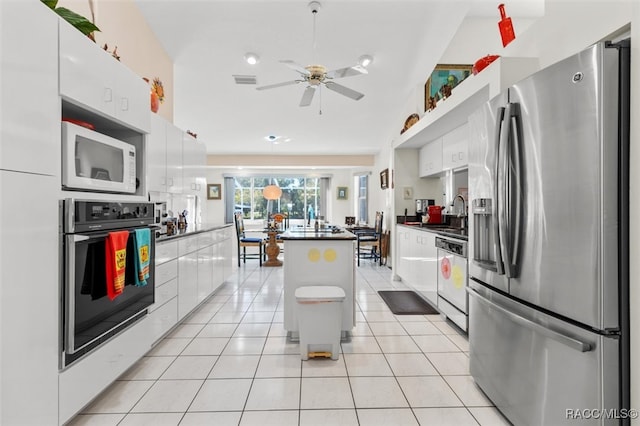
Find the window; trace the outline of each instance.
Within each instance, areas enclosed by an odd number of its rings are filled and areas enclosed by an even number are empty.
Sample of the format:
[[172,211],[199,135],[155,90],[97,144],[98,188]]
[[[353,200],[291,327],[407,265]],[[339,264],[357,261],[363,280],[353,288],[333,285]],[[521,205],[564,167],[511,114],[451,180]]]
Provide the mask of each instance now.
[[356,219],[357,223],[368,223],[368,175],[361,175],[355,177],[355,184],[357,191]]
[[[227,202],[234,206],[234,211],[242,211],[244,219],[253,220],[263,220],[267,218],[269,211],[276,212],[288,213],[290,219],[308,219],[311,213],[311,218],[326,215],[326,189],[328,185],[329,178],[308,177],[302,176],[300,177],[228,177],[233,183],[233,192],[227,191],[227,197],[233,195],[233,200],[227,198]],[[270,184],[277,184],[282,190],[282,195],[279,200],[274,200],[270,206],[262,193],[264,187]]]

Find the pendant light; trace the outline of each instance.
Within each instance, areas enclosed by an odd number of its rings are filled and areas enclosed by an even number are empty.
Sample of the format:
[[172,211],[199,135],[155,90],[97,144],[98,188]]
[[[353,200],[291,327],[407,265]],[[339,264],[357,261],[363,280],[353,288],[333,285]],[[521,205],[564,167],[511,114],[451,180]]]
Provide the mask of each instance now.
[[272,184],[271,184],[263,188],[263,195],[265,199],[270,200],[277,200],[281,197],[282,193],[282,191],[280,187],[276,185]]

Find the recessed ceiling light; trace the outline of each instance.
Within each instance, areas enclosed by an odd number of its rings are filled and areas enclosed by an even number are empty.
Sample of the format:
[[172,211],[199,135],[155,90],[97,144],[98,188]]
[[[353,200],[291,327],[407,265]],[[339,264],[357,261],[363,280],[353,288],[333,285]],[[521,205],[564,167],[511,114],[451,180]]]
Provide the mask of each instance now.
[[260,62],[259,61],[260,59],[258,55],[254,53],[249,53],[245,54],[244,58],[247,63],[251,65],[255,65]]
[[291,138],[278,135],[270,134],[272,135],[265,136],[264,139],[269,142],[273,144],[278,144],[291,141]]
[[360,57],[358,60],[358,64],[363,67],[365,68],[369,66],[373,61],[373,57],[370,55],[366,54],[361,56]]

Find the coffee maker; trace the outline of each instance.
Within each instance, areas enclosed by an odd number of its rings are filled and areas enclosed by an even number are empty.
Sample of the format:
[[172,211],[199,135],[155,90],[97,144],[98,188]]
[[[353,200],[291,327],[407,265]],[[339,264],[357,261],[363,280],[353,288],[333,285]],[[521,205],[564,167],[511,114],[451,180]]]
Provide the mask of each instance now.
[[433,199],[417,199],[415,200],[416,204],[416,219],[418,222],[422,222],[422,216],[428,213],[428,206],[436,205],[435,204],[435,200]]

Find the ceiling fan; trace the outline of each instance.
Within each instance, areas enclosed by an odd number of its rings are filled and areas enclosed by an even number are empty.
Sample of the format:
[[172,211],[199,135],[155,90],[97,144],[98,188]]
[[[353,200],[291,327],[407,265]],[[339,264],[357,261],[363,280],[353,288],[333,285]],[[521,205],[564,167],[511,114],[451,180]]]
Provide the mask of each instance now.
[[[334,82],[335,79],[364,74],[368,74],[366,68],[360,65],[356,65],[329,71],[328,72],[325,66],[318,64],[303,66],[291,60],[283,60],[279,61],[300,74],[298,79],[255,88],[258,90],[264,90],[302,83],[307,83],[307,87],[303,93],[299,106],[310,106],[315,93],[322,85],[328,89],[355,100],[361,99],[364,94]],[[316,0],[308,4],[314,16],[313,43],[315,49],[315,21],[316,15],[321,5]]]

